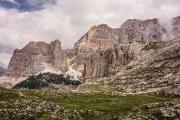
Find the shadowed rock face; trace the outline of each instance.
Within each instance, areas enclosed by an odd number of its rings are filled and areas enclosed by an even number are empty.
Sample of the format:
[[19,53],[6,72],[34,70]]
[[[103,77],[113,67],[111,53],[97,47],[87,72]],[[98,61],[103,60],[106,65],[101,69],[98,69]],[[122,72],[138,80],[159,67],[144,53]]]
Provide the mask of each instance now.
[[14,76],[19,77],[26,76],[39,73],[45,69],[49,68],[60,71],[65,71],[66,69],[66,57],[63,52],[61,48],[61,42],[57,40],[54,41],[50,43],[52,44],[48,44],[43,42],[31,42],[28,44],[23,48],[19,50],[17,49],[15,50],[11,59],[8,67],[7,74],[9,76]]

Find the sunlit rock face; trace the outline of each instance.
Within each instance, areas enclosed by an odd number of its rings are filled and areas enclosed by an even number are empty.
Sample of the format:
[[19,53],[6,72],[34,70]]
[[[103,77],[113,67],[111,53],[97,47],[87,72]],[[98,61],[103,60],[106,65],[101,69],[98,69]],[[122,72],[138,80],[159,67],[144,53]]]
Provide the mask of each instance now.
[[121,68],[129,64],[130,62],[139,60],[140,58],[141,60],[140,56],[142,52],[141,49],[147,44],[139,42],[134,42],[132,43],[120,44],[115,46],[112,48],[105,50],[98,51],[93,53],[86,57],[84,69],[84,73],[83,74],[85,79],[89,79],[103,77],[108,77],[106,76],[112,75],[118,72],[120,69]]
[[88,53],[94,51],[101,49],[105,49],[110,48],[114,45],[112,44],[118,41],[118,35],[114,29],[107,26],[108,25],[103,24],[98,26],[93,26],[85,35],[81,37],[77,43],[76,43],[74,47],[76,54]]
[[14,76],[19,77],[26,76],[39,73],[40,72],[46,69],[52,69],[56,71],[65,71],[67,68],[66,61],[66,57],[61,48],[61,42],[57,40],[56,40],[54,41],[53,41],[49,44],[42,42],[32,42],[28,43],[25,47],[19,50],[20,49],[17,49],[15,50],[11,59],[8,68],[7,73],[6,75],[10,76]]
[[89,31],[78,40],[78,42],[76,42],[74,46],[71,50],[67,52],[68,57],[71,59],[71,62],[70,62],[74,69],[76,69],[78,71],[83,72],[84,68],[85,58],[87,55],[91,53],[99,50],[103,50],[111,48],[113,48],[113,45],[118,42],[119,36],[118,38],[118,33],[115,29],[111,28],[104,24],[97,26],[93,26]]

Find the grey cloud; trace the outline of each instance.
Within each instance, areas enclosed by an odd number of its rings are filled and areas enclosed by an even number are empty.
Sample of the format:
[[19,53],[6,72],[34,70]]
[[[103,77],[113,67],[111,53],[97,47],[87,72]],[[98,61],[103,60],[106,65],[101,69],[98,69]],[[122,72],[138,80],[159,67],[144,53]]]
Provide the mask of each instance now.
[[28,3],[32,5],[46,4],[56,4],[57,0],[27,0]]

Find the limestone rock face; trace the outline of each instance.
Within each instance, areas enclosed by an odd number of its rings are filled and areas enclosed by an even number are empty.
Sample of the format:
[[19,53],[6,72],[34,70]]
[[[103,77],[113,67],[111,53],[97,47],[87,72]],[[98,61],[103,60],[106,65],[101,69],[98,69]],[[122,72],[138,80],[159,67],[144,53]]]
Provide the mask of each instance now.
[[112,48],[114,44],[118,42],[118,33],[115,29],[111,28],[104,24],[97,26],[93,26],[86,34],[82,36],[74,46],[72,50],[68,51],[67,53],[68,57],[72,60],[70,62],[74,69],[80,72],[83,72],[84,68],[84,65],[86,56],[93,52],[100,50],[104,50],[107,49]]
[[112,48],[106,50],[100,51],[95,52],[97,53],[93,53],[86,57],[85,62],[84,68],[84,72],[83,74],[85,79],[90,79],[95,78],[106,77],[110,75],[112,75],[118,72],[119,70],[127,65],[134,60],[135,61],[136,61],[141,58],[139,58],[141,54],[141,50],[145,45],[144,43],[138,42],[132,42],[134,43],[121,44],[117,45]]
[[56,40],[52,42],[51,45],[51,51],[52,61],[52,65],[56,68],[62,71],[66,71],[67,70],[66,66],[67,68],[66,58],[67,60],[66,56],[61,47],[61,42],[60,42],[57,40]]
[[105,49],[110,48],[112,47],[114,42],[117,42],[118,38],[118,35],[113,28],[111,28],[104,24],[98,26],[94,26],[84,35],[83,35],[75,45],[74,48],[76,54],[88,53],[94,51],[101,49]]
[[48,44],[43,42],[31,42],[21,49],[20,50],[18,49],[15,50],[11,59],[8,67],[7,74],[9,76],[14,76],[19,77],[26,76],[39,73],[40,72],[46,69],[51,69],[64,72],[67,68],[66,63],[66,57],[61,48],[61,42],[57,40],[54,41],[50,43],[52,44]]
[[115,63],[114,61],[116,56],[115,55],[115,51],[114,53],[113,49],[108,49],[108,50],[97,52],[99,53],[93,53],[87,57],[85,62],[84,69],[83,77],[86,79],[97,78],[101,77],[105,77],[109,75],[111,70],[113,69],[111,68],[114,68]]

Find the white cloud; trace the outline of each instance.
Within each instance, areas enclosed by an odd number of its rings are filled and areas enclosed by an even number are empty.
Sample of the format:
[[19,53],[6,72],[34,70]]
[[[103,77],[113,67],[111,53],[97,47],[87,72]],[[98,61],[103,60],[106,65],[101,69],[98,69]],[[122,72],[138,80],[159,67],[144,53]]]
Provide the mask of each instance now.
[[[55,39],[61,40],[64,48],[71,48],[73,45],[91,26],[99,24],[105,23],[112,27],[118,27],[127,19],[131,18],[135,18],[144,19],[157,17],[160,18],[169,18],[180,15],[180,0],[59,0],[56,5],[51,4],[49,5],[46,4],[46,8],[42,10],[38,11],[30,12],[20,12],[15,9],[8,9],[0,8],[0,54],[1,61],[7,65],[13,49],[22,47],[30,41],[42,41],[49,42]],[[33,0],[28,0],[30,1],[35,4]]]

